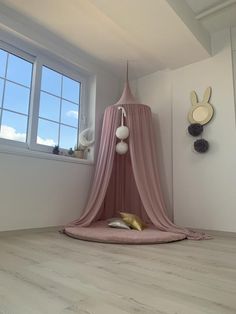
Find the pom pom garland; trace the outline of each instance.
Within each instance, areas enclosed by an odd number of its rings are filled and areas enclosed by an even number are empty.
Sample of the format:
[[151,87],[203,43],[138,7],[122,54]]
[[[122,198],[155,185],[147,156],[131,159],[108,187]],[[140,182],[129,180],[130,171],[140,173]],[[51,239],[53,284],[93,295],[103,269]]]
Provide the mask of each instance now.
[[[204,153],[208,151],[209,147],[209,142],[206,140],[202,138],[194,141],[194,148],[196,152],[200,153]],[[202,134],[204,128],[202,127],[204,126],[198,123],[193,123],[188,126],[188,133],[193,136],[196,137]]]
[[129,135],[129,130],[127,126],[124,126],[124,117],[126,117],[126,113],[125,109],[121,106],[120,107],[119,105],[118,110],[121,110],[121,126],[117,128],[116,133],[116,137],[120,139],[121,140],[120,142],[116,144],[116,152],[121,155],[127,153],[128,149],[128,144],[122,140],[124,140],[127,139]]

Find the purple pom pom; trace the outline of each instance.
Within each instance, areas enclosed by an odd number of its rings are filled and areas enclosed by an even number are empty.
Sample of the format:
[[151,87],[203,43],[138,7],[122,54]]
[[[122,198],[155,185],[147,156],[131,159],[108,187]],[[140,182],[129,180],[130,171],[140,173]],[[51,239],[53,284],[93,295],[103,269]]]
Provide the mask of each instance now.
[[195,136],[199,136],[203,131],[203,126],[201,124],[197,123],[192,123],[194,124],[189,125],[188,130],[189,134],[195,137]]
[[207,152],[209,148],[209,144],[207,140],[203,139],[199,139],[194,142],[194,147],[195,151],[197,151],[199,153],[203,153]]

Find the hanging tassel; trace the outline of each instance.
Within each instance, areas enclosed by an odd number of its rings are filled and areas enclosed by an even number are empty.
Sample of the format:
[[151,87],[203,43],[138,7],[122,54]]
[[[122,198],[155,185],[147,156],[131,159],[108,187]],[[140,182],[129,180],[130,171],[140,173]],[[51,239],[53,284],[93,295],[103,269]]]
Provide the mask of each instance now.
[[121,117],[121,126],[117,128],[116,133],[117,138],[119,138],[121,140],[126,140],[124,139],[128,138],[129,134],[129,130],[127,126],[124,126],[124,117],[128,116],[127,115],[125,110],[124,107],[120,106],[119,105],[118,110],[122,110]]
[[121,114],[121,126],[117,128],[116,133],[116,137],[120,139],[121,140],[116,146],[116,152],[119,154],[125,154],[128,150],[128,144],[123,141],[124,140],[129,137],[129,130],[127,126],[124,126],[124,118],[127,116],[124,107],[120,106],[117,109],[122,111]]
[[121,126],[124,126],[124,116],[126,119],[127,114],[126,116],[126,112],[124,108],[125,107],[120,106],[119,105],[118,110],[122,110],[121,119]]

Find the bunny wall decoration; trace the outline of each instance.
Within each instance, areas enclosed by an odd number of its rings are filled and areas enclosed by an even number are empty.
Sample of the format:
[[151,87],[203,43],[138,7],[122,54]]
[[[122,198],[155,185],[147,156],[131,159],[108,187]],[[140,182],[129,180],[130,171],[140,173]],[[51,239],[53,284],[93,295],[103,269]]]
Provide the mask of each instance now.
[[[209,103],[211,95],[211,87],[208,87],[205,91],[202,102],[198,101],[198,98],[196,92],[194,91],[191,92],[191,100],[192,106],[188,114],[188,119],[191,124],[188,128],[188,131],[190,135],[194,136],[198,136],[202,134],[203,130],[203,125],[207,124],[212,118],[214,113],[214,110],[211,104]],[[205,153],[209,148],[209,144],[207,140],[206,140],[202,138],[197,140],[194,143],[194,148],[197,152],[201,153]]]
[[198,99],[196,92],[194,91],[191,92],[191,100],[192,106],[189,112],[188,117],[190,123],[198,123],[202,125],[206,124],[212,119],[214,111],[212,105],[209,103],[211,95],[211,87],[208,87],[205,92],[203,98],[204,99],[200,102]]

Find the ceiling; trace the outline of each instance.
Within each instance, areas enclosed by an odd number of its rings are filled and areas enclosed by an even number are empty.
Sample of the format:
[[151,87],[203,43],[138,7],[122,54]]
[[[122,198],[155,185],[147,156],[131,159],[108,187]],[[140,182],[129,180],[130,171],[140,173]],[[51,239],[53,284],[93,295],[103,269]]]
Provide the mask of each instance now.
[[232,27],[236,26],[236,0],[186,0],[186,2],[194,12],[196,18],[201,24],[208,32],[212,33],[224,28],[228,27]]
[[188,4],[196,14],[200,14],[200,13],[204,12],[204,11],[216,6],[217,5],[224,3],[222,2],[227,2],[227,0],[186,0],[186,1]]
[[206,18],[198,19],[198,15],[212,7],[228,0],[175,0],[57,0],[0,0],[0,13],[3,6],[15,13],[14,17],[22,24],[35,26],[33,35],[42,28],[47,30],[48,34],[54,35],[61,40],[61,45],[69,44],[83,52],[117,75],[123,75],[124,64],[127,59],[130,63],[131,73],[136,77],[167,68],[175,68],[201,60],[210,56],[210,37],[208,33],[209,27],[213,22],[206,23]]

